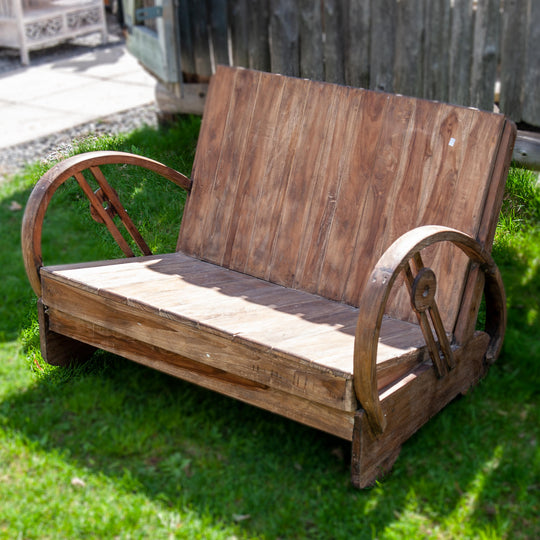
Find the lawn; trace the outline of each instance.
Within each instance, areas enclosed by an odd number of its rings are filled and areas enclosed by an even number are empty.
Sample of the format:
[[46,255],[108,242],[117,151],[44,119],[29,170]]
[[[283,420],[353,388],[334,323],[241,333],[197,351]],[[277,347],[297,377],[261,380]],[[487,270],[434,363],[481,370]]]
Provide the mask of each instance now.
[[[485,379],[465,397],[456,400],[405,444],[391,474],[371,489],[358,491],[349,486],[349,443],[105,353],[97,353],[87,365],[71,370],[46,366],[39,353],[35,301],[24,272],[20,247],[21,209],[38,177],[52,164],[37,163],[0,186],[1,289],[0,344],[0,538],[42,539],[73,538],[179,538],[194,539],[259,538],[370,539],[419,538],[540,539],[540,471],[538,390],[540,386],[540,194],[534,174],[514,167],[511,172],[493,253],[503,275],[507,293],[508,327],[502,354]],[[50,263],[120,256],[117,247],[89,216],[86,201],[75,187],[68,185],[57,194],[44,228],[44,261]],[[152,175],[121,166],[116,173],[117,188],[154,251],[173,250],[184,199],[180,189]],[[139,152],[189,174],[199,123],[197,118],[186,117],[167,130],[141,129],[127,135],[82,141],[77,150],[111,149]]]

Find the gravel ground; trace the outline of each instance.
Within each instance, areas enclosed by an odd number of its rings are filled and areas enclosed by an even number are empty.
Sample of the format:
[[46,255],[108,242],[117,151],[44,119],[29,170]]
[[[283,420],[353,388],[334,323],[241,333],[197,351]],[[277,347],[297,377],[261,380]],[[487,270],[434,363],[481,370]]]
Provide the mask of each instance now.
[[120,113],[108,116],[100,120],[80,125],[48,136],[9,147],[0,149],[0,181],[4,180],[10,175],[14,174],[28,163],[40,160],[47,162],[61,158],[69,154],[78,141],[107,134],[115,135],[124,132],[128,132],[143,125],[153,126],[157,125],[156,105],[149,105]]
[[[95,121],[84,124],[41,138],[5,148],[0,148],[0,181],[4,180],[22,168],[25,164],[39,160],[49,161],[63,157],[69,153],[77,142],[85,139],[107,134],[115,135],[119,133],[131,131],[143,125],[153,126],[157,125],[156,105],[148,105],[105,117]],[[124,41],[121,29],[113,15],[107,13],[107,22],[109,34],[107,45],[101,45],[101,38],[99,34],[93,34],[75,39],[57,46],[31,52],[31,65],[37,65],[47,63],[79,55],[101,46],[121,45]],[[21,68],[19,50],[0,48],[0,75]]]

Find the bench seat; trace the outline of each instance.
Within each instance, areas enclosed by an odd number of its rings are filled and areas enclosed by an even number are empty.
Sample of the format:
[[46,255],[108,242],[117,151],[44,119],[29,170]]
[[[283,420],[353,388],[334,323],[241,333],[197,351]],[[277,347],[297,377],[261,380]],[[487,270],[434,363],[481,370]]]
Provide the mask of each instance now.
[[[358,308],[313,294],[288,288],[178,253],[109,261],[45,267],[41,269],[44,302],[48,307],[50,329],[58,332],[63,321],[76,320],[94,332],[99,328],[133,340],[143,341],[176,354],[187,355],[199,362],[263,385],[351,413],[358,407],[353,388],[354,339],[358,316]],[[419,325],[386,317],[382,324],[378,356],[378,383],[382,388],[423,360],[425,345]],[[112,340],[108,348],[116,352]]]

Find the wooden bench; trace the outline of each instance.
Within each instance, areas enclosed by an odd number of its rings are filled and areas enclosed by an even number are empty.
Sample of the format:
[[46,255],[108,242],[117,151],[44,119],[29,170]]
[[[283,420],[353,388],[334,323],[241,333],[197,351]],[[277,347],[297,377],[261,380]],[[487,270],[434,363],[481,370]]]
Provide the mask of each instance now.
[[[366,487],[392,466],[404,441],[456,396],[475,384],[498,355],[505,330],[505,297],[499,272],[489,253],[494,234],[516,129],[504,116],[456,106],[241,69],[220,67],[211,82],[191,179],[157,162],[130,154],[99,152],[70,158],[47,171],[30,195],[23,223],[23,250],[28,276],[38,298],[43,357],[52,364],[66,364],[98,347],[346,439],[353,442],[352,479],[355,486]],[[113,261],[42,267],[41,234],[46,207],[57,187],[73,175],[89,198],[95,218],[105,223],[129,258]],[[189,191],[175,254],[152,255],[99,167],[111,163],[136,164],[162,174]],[[482,295],[487,305],[485,330],[474,330]],[[95,194],[82,174],[88,169],[101,187]],[[120,219],[133,240],[128,243],[120,233]],[[133,257],[134,243],[143,255]]]

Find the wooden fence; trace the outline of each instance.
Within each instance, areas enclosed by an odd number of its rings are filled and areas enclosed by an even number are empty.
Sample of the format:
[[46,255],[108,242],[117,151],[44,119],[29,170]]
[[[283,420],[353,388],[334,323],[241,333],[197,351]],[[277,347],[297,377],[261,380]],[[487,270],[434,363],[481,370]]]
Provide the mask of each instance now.
[[236,65],[297,76],[410,95],[492,110],[494,102],[515,121],[540,127],[540,0],[173,0],[177,36],[168,43],[180,43],[180,56],[174,55],[184,82],[205,82],[218,64]]

